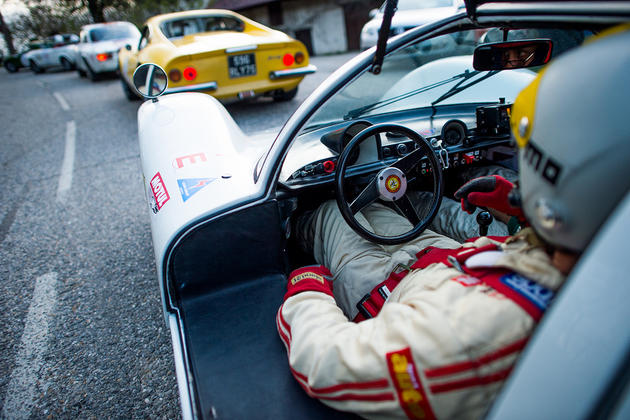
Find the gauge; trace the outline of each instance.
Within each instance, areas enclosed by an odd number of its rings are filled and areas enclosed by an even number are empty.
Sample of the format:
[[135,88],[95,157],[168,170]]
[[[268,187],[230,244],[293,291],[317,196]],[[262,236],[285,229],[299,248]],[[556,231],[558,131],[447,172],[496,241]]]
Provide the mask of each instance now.
[[[365,129],[371,126],[372,124],[366,121],[358,121],[345,128],[342,134],[342,150],[346,147],[349,142],[358,134]],[[348,162],[350,165],[356,162],[358,158],[359,154],[359,148],[356,148],[348,158]]]
[[402,143],[401,143],[397,145],[396,149],[399,156],[403,156],[407,154],[409,150],[408,146],[406,144]]
[[467,136],[467,129],[465,124],[460,120],[449,120],[443,125],[441,133],[441,137],[446,145],[451,146],[457,145],[463,143]]

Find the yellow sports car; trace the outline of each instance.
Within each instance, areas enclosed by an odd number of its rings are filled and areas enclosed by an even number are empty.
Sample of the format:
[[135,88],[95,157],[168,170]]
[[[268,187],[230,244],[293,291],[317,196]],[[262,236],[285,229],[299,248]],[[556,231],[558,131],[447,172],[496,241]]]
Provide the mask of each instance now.
[[261,96],[270,96],[279,101],[289,100],[296,96],[298,86],[305,75],[315,72],[315,66],[310,65],[307,50],[303,44],[279,31],[273,30],[231,11],[206,9],[158,15],[147,20],[138,45],[127,45],[119,52],[119,68],[123,89],[128,99],[132,100],[138,97],[133,87],[132,77],[135,70],[140,64],[151,62],[160,65],[168,75],[168,93],[191,91],[206,92],[223,101],[239,100]]

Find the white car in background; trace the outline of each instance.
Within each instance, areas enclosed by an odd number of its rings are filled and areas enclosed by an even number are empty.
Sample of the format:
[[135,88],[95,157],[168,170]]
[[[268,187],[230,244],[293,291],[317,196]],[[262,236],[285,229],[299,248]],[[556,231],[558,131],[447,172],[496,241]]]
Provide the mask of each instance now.
[[35,73],[41,73],[50,68],[57,67],[61,67],[67,71],[74,69],[76,61],[76,49],[75,44],[79,43],[79,37],[75,34],[57,34],[47,38],[40,49],[32,50],[24,54],[20,59],[24,67],[28,67]]
[[91,80],[96,80],[101,74],[114,73],[118,68],[118,51],[122,48],[128,45],[137,44],[140,38],[140,33],[136,26],[128,22],[111,22],[86,25],[81,28],[80,37],[80,42],[77,46],[78,54],[76,67],[78,72],[81,77],[87,77]]
[[[389,37],[397,35],[415,27],[423,25],[430,22],[439,20],[455,14],[460,9],[464,9],[464,4],[462,0],[399,0],[397,10],[392,20]],[[385,1],[379,9],[373,9],[370,13],[371,20],[363,26],[360,37],[360,46],[361,50],[365,50],[376,45],[378,38],[378,34],[383,18],[385,7]]]

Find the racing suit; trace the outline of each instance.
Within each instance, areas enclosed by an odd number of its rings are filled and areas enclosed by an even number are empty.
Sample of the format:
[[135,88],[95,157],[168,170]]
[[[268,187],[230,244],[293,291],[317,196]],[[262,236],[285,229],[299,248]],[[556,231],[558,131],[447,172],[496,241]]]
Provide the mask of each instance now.
[[[485,237],[464,245],[428,230],[415,240],[403,245],[381,246],[362,239],[347,226],[333,201],[321,206],[303,228],[303,235],[313,240],[315,261],[326,266],[306,268],[291,276],[285,301],[276,315],[278,332],[287,349],[292,374],[308,394],[337,409],[354,412],[371,419],[400,418],[477,418],[483,415],[499,390],[540,317],[564,279],[561,273],[551,265],[548,255],[528,237],[526,231],[504,242]],[[375,233],[390,235],[409,230],[409,222],[385,206],[373,205],[356,216],[362,224],[371,226]],[[384,278],[389,289],[382,308],[373,309],[363,317],[356,306],[362,295],[382,293]]]

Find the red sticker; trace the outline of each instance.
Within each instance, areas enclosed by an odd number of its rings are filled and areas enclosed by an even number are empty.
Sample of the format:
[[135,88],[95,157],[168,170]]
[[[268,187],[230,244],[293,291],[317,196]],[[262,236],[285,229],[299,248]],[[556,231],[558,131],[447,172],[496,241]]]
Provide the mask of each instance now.
[[158,211],[167,203],[170,198],[162,178],[159,172],[151,179],[150,184],[151,188],[155,202],[154,212]]
[[176,158],[172,163],[174,168],[178,169],[182,168],[188,164],[195,164],[199,162],[206,162],[207,160],[205,153],[201,152],[196,153]]
[[389,353],[386,355],[388,366],[392,380],[397,391],[398,398],[401,406],[409,419],[435,419],[435,416],[430,406],[420,381],[415,364],[412,357],[410,349],[408,348],[395,352]]
[[450,279],[466,287],[476,286],[481,284],[483,283],[480,279],[467,275],[461,275]]

